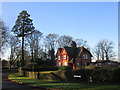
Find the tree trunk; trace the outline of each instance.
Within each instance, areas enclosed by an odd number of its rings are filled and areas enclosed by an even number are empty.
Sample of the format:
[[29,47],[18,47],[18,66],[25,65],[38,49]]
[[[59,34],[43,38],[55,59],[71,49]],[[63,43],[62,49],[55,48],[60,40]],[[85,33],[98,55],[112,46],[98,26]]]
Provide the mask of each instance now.
[[31,51],[32,59],[33,62],[34,56],[33,53],[34,55],[33,51],[33,47],[31,47]]
[[106,60],[109,60],[108,53],[106,51],[105,55],[106,53]]
[[22,63],[21,61],[22,66],[23,68],[25,64],[24,59],[24,34],[22,37]]

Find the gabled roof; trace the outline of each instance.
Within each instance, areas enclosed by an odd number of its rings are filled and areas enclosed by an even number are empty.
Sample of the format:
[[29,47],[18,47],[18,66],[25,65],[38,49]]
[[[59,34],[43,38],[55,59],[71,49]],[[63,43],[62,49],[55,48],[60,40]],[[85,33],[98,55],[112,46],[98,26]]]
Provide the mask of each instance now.
[[88,52],[91,56],[92,58],[92,56],[91,52],[82,46],[82,47],[73,48],[71,47],[64,47],[64,48],[66,51],[68,55],[69,56],[73,58],[75,58],[83,52]]
[[58,49],[57,53],[59,50],[60,54],[63,50],[64,48],[69,57],[69,61],[72,62],[73,62],[78,55],[81,55],[82,52],[88,52],[91,56],[92,58],[92,53],[91,55],[90,51],[83,47],[66,47],[62,48],[58,48]]
[[79,52],[79,49],[77,48],[68,47],[64,47],[64,48],[66,51],[69,57],[74,58],[76,58]]
[[78,47],[80,51],[79,54],[79,55],[83,52],[88,52],[91,56],[92,57],[93,57],[90,51],[82,46],[83,47]]
[[[66,47],[62,48],[58,48],[58,51],[56,51],[61,53],[64,49],[65,50],[69,57],[69,62],[71,63],[75,63],[76,61],[75,60],[77,56],[81,55],[82,52],[88,52],[91,56],[92,58],[92,53],[91,55],[90,51],[83,47]],[[57,54],[56,53],[56,55],[57,55]]]

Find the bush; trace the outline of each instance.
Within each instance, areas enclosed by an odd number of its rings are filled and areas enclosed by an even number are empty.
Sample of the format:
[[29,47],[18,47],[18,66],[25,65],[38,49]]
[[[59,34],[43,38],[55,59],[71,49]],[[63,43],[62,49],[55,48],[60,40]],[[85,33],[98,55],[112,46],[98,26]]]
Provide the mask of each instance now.
[[112,81],[112,74],[110,70],[104,69],[78,69],[80,70],[76,70],[74,73],[74,75],[78,75],[82,77],[81,78],[77,78],[74,80],[79,81],[90,81],[90,77],[91,77],[93,82],[108,82]]
[[80,70],[76,70],[74,73],[74,75],[82,76],[80,77],[82,78],[77,78],[74,80],[79,81],[89,81],[90,75],[91,77],[91,71],[93,70],[87,69],[78,69]]
[[117,82],[119,82],[120,84],[120,67],[113,69],[112,72],[112,81]]
[[58,70],[58,67],[48,66],[39,66],[33,67],[34,66],[30,67],[27,67],[23,68],[23,70],[28,71],[37,71],[35,72],[44,71],[54,71]]
[[59,70],[71,70],[73,69],[69,66],[63,66],[59,67]]
[[55,77],[60,81],[73,81],[73,74],[72,70],[59,70],[61,71],[56,71],[49,74],[51,74]]
[[111,75],[111,71],[107,69],[95,69],[93,70],[92,71],[91,76],[93,80],[93,81],[98,82],[107,82],[111,81],[111,77],[112,79]]

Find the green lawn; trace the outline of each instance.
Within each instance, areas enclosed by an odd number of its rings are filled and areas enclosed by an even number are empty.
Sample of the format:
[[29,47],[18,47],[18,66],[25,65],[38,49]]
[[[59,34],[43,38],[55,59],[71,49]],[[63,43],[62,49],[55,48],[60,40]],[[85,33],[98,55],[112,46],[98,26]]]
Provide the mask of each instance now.
[[56,71],[42,71],[39,73],[51,73]]
[[70,82],[72,83],[68,82],[64,83],[52,81],[44,81],[46,80],[42,81],[44,80],[35,79],[31,79],[28,77],[23,77],[19,75],[21,74],[15,73],[14,74],[10,74],[9,77],[9,79],[15,80],[17,82],[28,84],[34,86],[39,86],[37,87],[41,86],[47,88],[52,88],[66,90],[77,90],[75,89],[80,90],[120,90],[120,86],[118,84],[106,83],[98,83],[94,84],[86,83],[74,83]]

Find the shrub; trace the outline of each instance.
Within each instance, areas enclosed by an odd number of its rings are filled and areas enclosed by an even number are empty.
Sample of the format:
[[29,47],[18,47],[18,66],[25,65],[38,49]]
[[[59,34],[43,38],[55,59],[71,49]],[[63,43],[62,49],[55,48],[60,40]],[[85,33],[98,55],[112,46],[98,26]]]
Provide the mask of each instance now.
[[23,70],[28,71],[37,71],[35,72],[44,71],[53,71],[58,70],[58,67],[48,66],[39,66],[33,67],[34,66],[30,67],[27,67],[23,68]]
[[111,81],[111,77],[112,79],[111,75],[111,71],[106,69],[95,69],[91,71],[93,72],[91,74],[93,81],[98,82],[107,82]]
[[78,75],[82,77],[80,78],[76,78],[77,81],[89,81],[90,75],[91,77],[91,71],[93,70],[87,69],[78,69],[80,70],[76,70],[74,73],[74,75]]
[[112,74],[110,70],[104,69],[78,69],[80,70],[76,70],[74,73],[74,75],[77,75],[81,76],[81,80],[79,77],[78,79],[76,78],[77,81],[89,81],[90,79],[90,77],[92,77],[92,81],[97,82],[108,82],[112,80]]
[[59,70],[71,70],[73,69],[69,66],[63,66],[59,67]]
[[59,81],[72,81],[73,79],[73,74],[72,70],[59,70],[61,71],[56,71],[49,74],[51,74],[56,77]]
[[120,84],[120,67],[113,69],[112,72],[112,81],[117,82],[119,82]]

